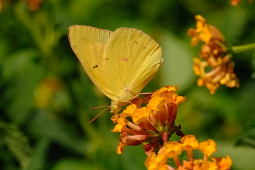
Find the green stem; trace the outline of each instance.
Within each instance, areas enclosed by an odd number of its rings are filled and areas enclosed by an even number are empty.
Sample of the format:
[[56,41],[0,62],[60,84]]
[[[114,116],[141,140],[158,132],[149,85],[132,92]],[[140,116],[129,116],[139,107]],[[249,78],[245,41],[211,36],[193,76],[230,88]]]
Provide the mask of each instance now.
[[232,51],[235,53],[237,53],[249,50],[255,49],[255,43],[251,43],[251,44],[242,45],[238,46],[232,46]]

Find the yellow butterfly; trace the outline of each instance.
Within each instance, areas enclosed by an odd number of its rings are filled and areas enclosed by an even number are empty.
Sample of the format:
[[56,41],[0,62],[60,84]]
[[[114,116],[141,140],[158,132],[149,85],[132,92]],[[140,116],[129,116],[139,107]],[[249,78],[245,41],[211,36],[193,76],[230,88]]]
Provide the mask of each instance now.
[[111,105],[111,112],[117,112],[123,103],[134,99],[155,74],[162,63],[162,50],[158,43],[142,31],[130,28],[119,28],[114,31],[111,31],[88,26],[77,25],[69,26],[69,41],[72,49],[78,58],[89,77],[96,86],[108,97],[112,100]]

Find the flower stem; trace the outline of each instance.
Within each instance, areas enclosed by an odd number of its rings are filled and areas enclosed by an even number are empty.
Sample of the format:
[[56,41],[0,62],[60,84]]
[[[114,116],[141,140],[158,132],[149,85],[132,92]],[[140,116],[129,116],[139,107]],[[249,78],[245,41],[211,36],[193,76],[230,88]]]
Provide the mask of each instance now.
[[238,46],[232,46],[232,48],[231,48],[234,53],[237,53],[249,50],[255,49],[255,43],[251,43],[251,44],[242,45]]
[[189,161],[193,161],[193,158],[192,149],[188,148],[187,151],[187,153]]
[[163,132],[162,137],[164,143],[166,143],[168,140],[168,133],[167,132]]
[[176,165],[178,168],[180,165],[180,161],[178,157],[179,156],[174,156],[173,158]]

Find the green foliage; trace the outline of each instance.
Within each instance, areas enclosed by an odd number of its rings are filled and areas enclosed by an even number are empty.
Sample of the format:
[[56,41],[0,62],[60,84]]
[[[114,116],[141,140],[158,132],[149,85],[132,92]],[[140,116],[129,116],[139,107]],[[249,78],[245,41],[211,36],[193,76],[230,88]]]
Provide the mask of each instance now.
[[169,84],[178,86],[180,90],[187,88],[193,83],[194,75],[191,71],[192,71],[192,58],[190,57],[192,54],[190,48],[186,45],[190,43],[188,42],[182,41],[173,35],[172,35],[168,33],[162,36],[163,37],[162,46],[164,50],[164,66],[162,69],[162,84],[165,85]]
[[0,135],[1,140],[1,144],[3,144],[7,146],[10,152],[12,152],[15,157],[19,162],[22,168],[23,169],[27,169],[28,165],[29,166],[32,149],[31,148],[26,137],[24,135],[18,128],[12,125],[2,122],[0,122],[0,131],[1,137]]
[[240,45],[255,42],[255,17],[254,3],[250,4],[245,0],[237,7],[230,6],[229,1],[215,0],[217,1],[192,0],[170,1],[164,0],[155,1],[103,0],[77,0],[73,1],[43,0],[39,10],[31,12],[26,1],[4,1],[4,7],[0,13],[0,113],[0,165],[3,170],[49,170],[69,170],[94,169],[98,170],[115,169],[145,169],[144,165],[145,155],[141,147],[127,147],[122,155],[115,154],[119,136],[111,132],[113,125],[110,120],[111,115],[107,112],[91,124],[87,123],[101,110],[92,110],[91,107],[105,105],[109,105],[109,101],[95,87],[89,79],[71,50],[67,36],[67,30],[70,25],[77,24],[89,25],[112,30],[121,27],[133,27],[142,30],[150,35],[162,45],[165,61],[160,71],[143,92],[153,91],[164,85],[178,85],[180,95],[187,96],[187,101],[180,105],[176,123],[182,125],[182,130],[187,134],[195,134],[199,140],[211,138],[217,141],[218,156],[229,154],[234,161],[233,169],[250,169],[254,167],[255,141],[255,110],[254,103],[255,85],[254,81],[255,73],[255,66],[254,51],[243,53],[233,56],[236,71],[240,80],[240,88],[232,89],[221,87],[214,95],[210,95],[207,89],[203,87],[197,87],[192,68],[192,56],[198,56],[198,49],[190,47],[190,40],[186,34],[187,29],[195,26],[194,15],[201,14],[212,24],[221,30],[229,44]]
[[47,138],[43,138],[39,139],[34,149],[32,154],[30,163],[27,169],[25,170],[41,170],[45,169],[46,166],[45,165],[46,161],[45,161],[47,153],[48,148],[50,143],[50,140]]

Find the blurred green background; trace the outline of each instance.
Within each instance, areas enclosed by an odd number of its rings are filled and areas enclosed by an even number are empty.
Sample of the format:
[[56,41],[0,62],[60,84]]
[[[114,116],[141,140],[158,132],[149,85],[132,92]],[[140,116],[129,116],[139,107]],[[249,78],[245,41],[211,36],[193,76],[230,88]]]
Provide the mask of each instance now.
[[221,30],[229,44],[238,45],[255,42],[255,3],[249,3],[245,0],[237,7],[232,7],[228,0],[171,0],[141,0],[137,1],[123,0],[44,0],[39,4],[40,0],[21,1],[9,0],[0,0],[0,128],[0,169],[7,170],[73,170],[144,169],[145,156],[141,146],[127,147],[122,155],[115,154],[119,136],[111,132],[113,125],[110,120],[111,114],[106,113],[91,124],[87,122],[97,114],[100,110],[92,111],[91,107],[111,104],[110,100],[105,97],[95,87],[86,75],[76,57],[71,50],[67,37],[67,28],[74,24],[88,25],[111,30],[121,27],[128,27],[140,29],[149,34],[161,44],[164,54],[164,63],[159,72],[144,90],[144,92],[153,91],[165,85],[178,85],[180,94],[187,97],[187,101],[180,105],[176,123],[181,125],[185,134],[195,134],[200,141],[209,138],[216,140],[218,151],[216,156],[224,156],[229,154],[233,160],[233,169],[250,170],[254,168],[255,154],[255,73],[253,73],[255,66],[254,51],[239,54],[234,56],[236,66],[235,70],[240,80],[240,88],[230,89],[222,86],[214,95],[210,95],[206,88],[196,86],[196,78],[193,73],[192,66],[192,57],[198,56],[198,48],[190,47],[190,39],[186,34],[187,29],[195,26],[194,15],[200,14],[206,18],[210,24],[214,25]]

